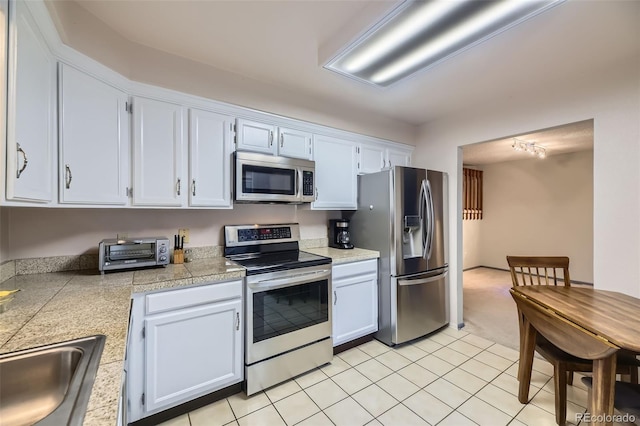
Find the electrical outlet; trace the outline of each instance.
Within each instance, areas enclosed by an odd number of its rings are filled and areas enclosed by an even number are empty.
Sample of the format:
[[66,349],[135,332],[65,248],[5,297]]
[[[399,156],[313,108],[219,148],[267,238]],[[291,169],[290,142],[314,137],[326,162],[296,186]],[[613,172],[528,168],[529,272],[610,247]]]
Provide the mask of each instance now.
[[189,243],[189,229],[187,228],[183,228],[185,229],[179,229],[178,235],[180,236],[178,237],[184,237],[184,243]]
[[128,237],[128,233],[124,232],[119,232],[121,233],[117,233],[117,239],[120,240],[126,240]]

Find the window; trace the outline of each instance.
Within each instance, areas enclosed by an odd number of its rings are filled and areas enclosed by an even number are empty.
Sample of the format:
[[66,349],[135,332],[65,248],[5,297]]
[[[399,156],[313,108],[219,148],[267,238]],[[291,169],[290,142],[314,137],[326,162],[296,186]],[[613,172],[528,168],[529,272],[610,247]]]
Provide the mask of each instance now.
[[482,193],[483,171],[467,168],[463,168],[463,220],[481,220],[483,215],[482,206]]

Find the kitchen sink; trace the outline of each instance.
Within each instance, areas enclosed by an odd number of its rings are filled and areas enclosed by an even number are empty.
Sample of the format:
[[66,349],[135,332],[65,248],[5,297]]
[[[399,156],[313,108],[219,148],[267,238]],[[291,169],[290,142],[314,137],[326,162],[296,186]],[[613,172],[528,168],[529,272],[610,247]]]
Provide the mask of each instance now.
[[81,425],[82,423],[97,371],[106,338],[103,334],[0,355],[0,426],[32,425],[37,422],[41,425]]

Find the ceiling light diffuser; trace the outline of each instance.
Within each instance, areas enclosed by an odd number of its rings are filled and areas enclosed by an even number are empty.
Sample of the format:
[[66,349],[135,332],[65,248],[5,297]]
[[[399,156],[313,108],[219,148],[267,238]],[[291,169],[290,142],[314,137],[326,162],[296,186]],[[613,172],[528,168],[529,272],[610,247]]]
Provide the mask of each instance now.
[[421,70],[427,69],[465,50],[482,42],[507,29],[563,1],[559,0],[431,0],[424,1],[406,0],[359,38],[345,48],[325,65],[326,68],[339,73],[377,86],[386,87]]

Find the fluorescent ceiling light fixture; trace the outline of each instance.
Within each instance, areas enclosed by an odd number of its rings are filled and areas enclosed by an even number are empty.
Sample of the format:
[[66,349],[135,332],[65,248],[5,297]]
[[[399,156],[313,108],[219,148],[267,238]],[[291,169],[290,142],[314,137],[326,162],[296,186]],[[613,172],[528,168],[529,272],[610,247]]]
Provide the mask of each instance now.
[[563,1],[557,0],[406,0],[380,21],[327,63],[325,68],[356,79],[382,87],[388,86],[421,70],[427,69],[524,21]]

